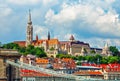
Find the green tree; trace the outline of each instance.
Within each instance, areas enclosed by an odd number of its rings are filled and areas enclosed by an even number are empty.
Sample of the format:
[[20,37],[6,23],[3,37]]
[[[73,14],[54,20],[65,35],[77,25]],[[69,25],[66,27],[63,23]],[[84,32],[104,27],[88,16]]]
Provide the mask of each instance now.
[[35,55],[34,50],[34,46],[32,45],[28,45],[30,46],[26,47],[25,54],[30,54]]
[[95,50],[91,50],[90,52],[91,54],[95,54],[96,53]]
[[119,60],[117,56],[109,56],[108,59],[108,63],[117,63]]
[[51,47],[50,49],[51,51],[55,50],[54,47]]
[[72,59],[77,60],[79,59],[75,56],[71,56]]
[[2,43],[0,41],[0,49],[2,47]]
[[25,55],[26,49],[26,47],[20,47],[18,51],[22,54]]
[[91,56],[87,55],[89,56],[85,56],[85,60],[87,60],[89,62],[95,62],[96,61],[94,57],[95,56]]
[[77,65],[81,65],[81,62],[79,61],[78,60]]
[[98,64],[102,63],[100,61],[102,60],[102,56],[100,54],[96,54],[94,57],[94,63]]
[[35,51],[35,55],[38,57],[47,57],[47,56],[43,49],[38,47],[37,47],[33,50]]
[[104,59],[103,57],[100,61],[101,64],[108,64],[108,59],[104,57]]
[[72,58],[72,56],[67,54],[57,54],[56,57],[59,58]]
[[116,46],[110,46],[109,48],[113,55],[114,56],[118,56],[119,55],[119,51],[117,47],[116,49]]
[[3,48],[10,49],[17,49],[17,50],[21,47],[17,44],[13,43],[7,43],[9,44],[5,44],[4,43]]
[[21,47],[17,44],[13,43],[7,43],[9,44],[5,44],[4,43],[3,48],[10,49],[17,49],[21,54],[25,55],[29,54],[36,55],[38,57],[46,57],[47,56],[46,53],[45,53],[43,48],[42,47],[40,48],[41,47],[36,47],[36,48],[32,45],[27,46],[29,47]]
[[80,61],[84,60],[84,56],[78,56],[78,60]]

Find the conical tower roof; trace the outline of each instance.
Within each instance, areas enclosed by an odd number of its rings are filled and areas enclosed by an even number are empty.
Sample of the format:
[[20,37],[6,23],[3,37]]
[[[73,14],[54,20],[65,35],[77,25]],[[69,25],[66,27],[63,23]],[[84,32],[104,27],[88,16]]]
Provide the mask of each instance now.
[[104,48],[109,48],[108,43],[106,43]]
[[28,24],[32,24],[31,17],[31,12],[29,8],[29,13],[28,20]]
[[36,41],[38,41],[38,35],[36,33]]
[[71,41],[75,40],[73,35],[72,34],[69,40],[73,40]]

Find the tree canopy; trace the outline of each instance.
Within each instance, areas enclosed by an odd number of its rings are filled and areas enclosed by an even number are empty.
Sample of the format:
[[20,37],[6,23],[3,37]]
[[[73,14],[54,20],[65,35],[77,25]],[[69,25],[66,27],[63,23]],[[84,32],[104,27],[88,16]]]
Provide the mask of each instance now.
[[113,55],[114,56],[118,56],[119,55],[119,51],[117,47],[115,46],[110,46],[109,48]]
[[21,47],[17,44],[13,43],[7,43],[9,44],[5,44],[4,43],[3,48],[10,49],[14,49],[18,50],[21,54],[25,55],[29,54],[36,55],[38,57],[47,57],[46,53],[45,53],[43,48],[41,47],[35,47],[31,45],[30,45],[27,47]]
[[85,56],[73,56],[66,54],[57,54],[58,55],[55,57],[59,58],[71,58],[75,60],[77,60],[77,64],[79,65],[82,63],[80,62],[87,61],[89,63],[102,64],[116,63],[120,63],[120,57],[116,56],[110,56],[106,57],[102,56],[99,54],[97,54],[93,56],[89,55]]
[[[59,58],[71,58],[78,61],[79,63],[77,64],[82,64],[79,62],[86,61],[92,63],[94,63],[99,64],[97,63],[101,64],[116,63],[120,63],[120,57],[118,56],[119,52],[119,50],[114,46],[110,46],[110,50],[113,54],[113,56],[104,57],[99,54],[94,55],[80,56],[72,56],[68,54],[57,54],[56,57]],[[38,57],[47,57],[47,56],[43,48],[41,47],[35,47],[31,45],[30,45],[27,47],[21,47],[17,44],[13,43],[7,43],[9,44],[4,44],[3,43],[2,48],[10,49],[14,49],[18,50],[21,54],[25,55],[29,54],[36,55]]]

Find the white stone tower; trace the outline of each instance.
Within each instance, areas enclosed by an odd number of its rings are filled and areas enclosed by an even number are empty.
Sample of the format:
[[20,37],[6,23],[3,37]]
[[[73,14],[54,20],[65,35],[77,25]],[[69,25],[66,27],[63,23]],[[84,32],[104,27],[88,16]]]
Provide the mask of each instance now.
[[102,50],[102,53],[100,53],[107,56],[111,56],[112,54],[109,49],[108,43],[107,42]]
[[27,26],[26,39],[26,47],[29,45],[31,45],[33,40],[33,28],[31,18],[31,14],[29,9],[29,14]]

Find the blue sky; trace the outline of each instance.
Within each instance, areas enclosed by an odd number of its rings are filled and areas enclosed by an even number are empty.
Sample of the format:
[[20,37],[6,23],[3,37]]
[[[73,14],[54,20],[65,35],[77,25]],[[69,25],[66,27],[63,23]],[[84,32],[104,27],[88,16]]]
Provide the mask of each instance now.
[[76,40],[85,41],[83,42],[90,43],[91,48],[92,47],[103,47],[106,42],[110,45],[119,47],[120,49],[120,32],[119,34],[120,28],[120,9],[119,4],[120,6],[120,1],[118,0],[0,0],[0,40],[2,43],[6,43],[15,41],[20,40],[25,40],[26,38],[26,29],[28,17],[28,10],[31,9],[32,18],[34,30],[34,39],[36,34],[38,34],[40,40],[41,39],[45,39],[47,36],[47,32],[50,31],[51,33],[52,38],[57,38],[60,40],[68,40],[71,34],[73,34],[74,35]]

